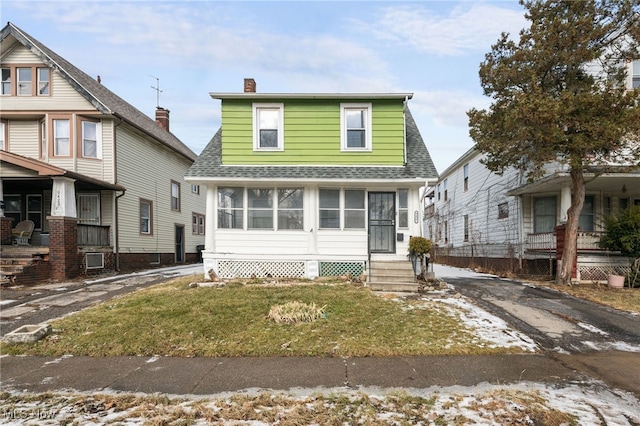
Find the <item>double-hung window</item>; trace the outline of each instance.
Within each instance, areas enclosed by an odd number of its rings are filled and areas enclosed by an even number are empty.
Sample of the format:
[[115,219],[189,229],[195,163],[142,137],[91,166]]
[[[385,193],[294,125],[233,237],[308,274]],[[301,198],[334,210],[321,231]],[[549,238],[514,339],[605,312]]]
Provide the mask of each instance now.
[[53,124],[54,152],[54,156],[70,156],[71,152],[70,125],[70,119],[52,119]]
[[398,189],[398,228],[409,228],[409,222],[408,189]]
[[465,164],[463,167],[463,191],[466,192],[468,191],[469,177],[469,164]]
[[319,229],[363,229],[365,226],[365,218],[366,214],[365,205],[365,191],[358,189],[345,189],[342,191],[339,189],[319,189]]
[[140,229],[140,234],[149,235],[153,235],[153,225],[152,221],[153,213],[153,205],[151,200],[140,199],[139,209]]
[[201,214],[196,213],[192,213],[192,234],[197,235],[204,235],[205,231],[205,216]]
[[640,60],[634,60],[632,66],[632,87],[633,89],[640,88]]
[[181,195],[180,186],[179,182],[171,181],[171,209],[174,211],[180,211],[181,209],[181,199],[180,201]]
[[77,206],[78,222],[85,224],[100,225],[101,221],[100,216],[100,198],[99,194],[77,194]]
[[218,228],[223,229],[244,229],[243,214],[243,197],[244,191],[242,187],[222,187],[218,189]]
[[541,233],[552,232],[556,225],[556,215],[557,211],[556,198],[555,196],[549,196],[547,197],[540,197],[534,198],[534,233]]
[[341,111],[341,149],[344,151],[372,151],[371,113],[372,108],[370,103],[358,103],[350,104],[344,103],[340,105]]
[[247,205],[248,209],[247,214],[248,229],[273,229],[273,189],[267,188],[249,188],[247,191]]
[[278,191],[278,229],[303,229],[303,199],[304,192],[302,188],[280,188]]
[[1,95],[11,95],[11,68],[2,68],[1,71]]
[[584,201],[583,207],[580,214],[579,219],[579,229],[582,231],[593,231],[595,224],[595,197],[592,195],[586,195]]
[[37,71],[38,96],[45,96],[50,94],[50,77],[51,73],[49,68],[38,68]]
[[17,96],[32,96],[33,80],[33,71],[30,67],[28,68],[17,68]]
[[101,149],[100,136],[99,132],[100,128],[99,123],[94,121],[82,120],[81,122],[82,144],[82,157],[89,158],[101,158]]
[[284,109],[283,104],[254,104],[253,107],[254,150],[259,151],[280,151],[284,150]]
[[5,121],[0,121],[0,150],[7,150],[7,125]]

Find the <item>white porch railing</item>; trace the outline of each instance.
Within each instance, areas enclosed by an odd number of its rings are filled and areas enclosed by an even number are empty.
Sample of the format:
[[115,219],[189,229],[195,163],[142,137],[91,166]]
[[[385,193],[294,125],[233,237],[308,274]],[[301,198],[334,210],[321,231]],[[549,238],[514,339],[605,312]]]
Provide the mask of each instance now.
[[[539,233],[527,234],[525,245],[526,249],[532,251],[556,251],[556,237],[555,232],[547,232],[545,233]],[[577,246],[578,250],[598,251],[602,250],[599,245],[602,232],[592,231],[579,231],[578,234]]]

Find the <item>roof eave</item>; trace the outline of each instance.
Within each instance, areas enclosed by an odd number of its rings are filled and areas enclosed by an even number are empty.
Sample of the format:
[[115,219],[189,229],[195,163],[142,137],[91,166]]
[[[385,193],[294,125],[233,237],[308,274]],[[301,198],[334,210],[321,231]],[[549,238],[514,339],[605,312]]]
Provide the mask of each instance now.
[[414,93],[274,93],[238,92],[231,93],[229,92],[210,92],[209,95],[214,99],[300,99],[400,99],[398,100],[411,99]]

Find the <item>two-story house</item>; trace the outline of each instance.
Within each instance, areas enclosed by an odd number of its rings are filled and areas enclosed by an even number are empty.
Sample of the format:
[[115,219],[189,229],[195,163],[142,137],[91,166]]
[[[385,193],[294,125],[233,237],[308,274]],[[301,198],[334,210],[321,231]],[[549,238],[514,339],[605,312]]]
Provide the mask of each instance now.
[[206,241],[203,255],[205,274],[223,277],[307,277],[370,274],[369,263],[375,260],[399,261],[408,266],[407,249],[409,237],[422,235],[419,189],[437,179],[437,173],[422,138],[407,106],[411,93],[258,93],[253,79],[245,79],[244,93],[211,93],[211,97],[221,101],[222,120],[221,127],[190,169],[186,181],[207,186]]
[[[425,236],[434,242],[437,262],[463,267],[482,267],[490,271],[554,276],[557,260],[561,254],[563,232],[559,232],[557,227],[566,222],[571,194],[571,180],[566,166],[555,163],[546,164],[544,177],[532,183],[528,182],[521,172],[512,168],[499,175],[488,170],[482,162],[483,154],[474,149],[470,149],[441,174],[437,183],[428,190],[425,197],[424,228]],[[624,275],[628,262],[617,254],[604,251],[598,246],[603,229],[603,217],[614,214],[632,204],[640,204],[640,171],[611,165],[604,173],[602,168],[593,167],[584,171],[587,179],[585,202],[579,221],[578,256],[573,279],[580,281],[605,281],[611,272]]]
[[[3,202],[2,218],[2,258],[29,257],[32,262],[16,280],[24,285],[43,279],[62,280],[82,274],[93,274],[111,270],[125,271],[198,260],[197,246],[204,244],[205,193],[201,188],[186,182],[184,176],[197,155],[169,131],[169,111],[158,107],[154,121],[112,92],[96,77],[91,77],[13,24],[9,22],[0,32],[1,91],[0,96],[0,198]],[[33,222],[34,229],[27,246],[15,246],[10,230],[25,219]]]

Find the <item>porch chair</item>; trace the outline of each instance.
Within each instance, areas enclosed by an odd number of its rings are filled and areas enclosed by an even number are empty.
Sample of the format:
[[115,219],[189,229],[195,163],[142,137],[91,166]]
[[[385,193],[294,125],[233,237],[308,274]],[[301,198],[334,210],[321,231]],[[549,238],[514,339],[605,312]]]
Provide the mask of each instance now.
[[29,245],[29,241],[32,235],[34,228],[34,222],[30,220],[24,220],[17,223],[14,229],[12,229],[12,237],[15,238],[15,244],[24,246]]

